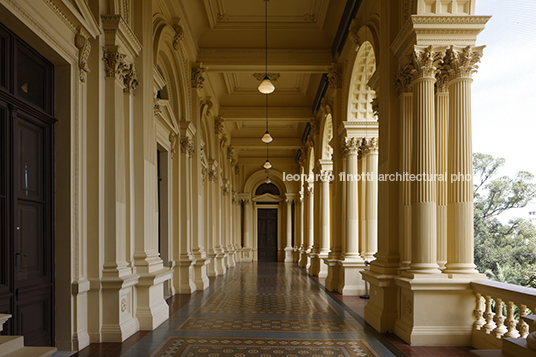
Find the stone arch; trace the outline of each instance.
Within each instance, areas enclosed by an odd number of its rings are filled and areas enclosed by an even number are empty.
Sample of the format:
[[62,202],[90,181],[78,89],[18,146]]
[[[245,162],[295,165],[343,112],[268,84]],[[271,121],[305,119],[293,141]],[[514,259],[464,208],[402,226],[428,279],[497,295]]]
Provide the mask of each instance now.
[[320,147],[319,159],[324,160],[332,160],[333,149],[331,145],[331,142],[333,138],[333,120],[331,112],[328,112],[324,117],[324,122],[321,128],[320,137],[321,138]]
[[[253,196],[257,188],[265,181],[266,177],[266,170],[260,169],[249,176],[244,186],[244,192],[249,193]],[[282,196],[287,193],[291,192],[291,188],[289,187],[288,182],[283,180],[283,174],[281,171],[270,169],[270,174],[269,176],[271,180],[278,188]]]
[[348,89],[348,94],[347,117],[349,121],[375,121],[371,103],[375,96],[375,91],[367,85],[376,70],[376,59],[374,49],[371,42],[365,41],[358,49],[354,63]]
[[175,48],[175,44],[177,33],[175,29],[163,18],[161,14],[155,14],[153,21],[154,34],[153,41],[153,64],[163,67],[172,74],[169,77],[170,81],[166,81],[173,89],[173,99],[175,110],[175,114],[179,121],[184,120],[190,117],[191,109],[188,103],[190,103],[189,79],[189,71],[183,58],[182,47]]

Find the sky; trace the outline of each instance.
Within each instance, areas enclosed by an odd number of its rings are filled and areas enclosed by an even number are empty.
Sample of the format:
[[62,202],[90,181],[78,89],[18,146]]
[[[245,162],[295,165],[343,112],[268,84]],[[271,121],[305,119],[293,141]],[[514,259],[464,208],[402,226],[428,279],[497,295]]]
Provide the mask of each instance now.
[[[476,15],[492,15],[483,32],[478,36],[477,45],[486,45],[478,71],[473,77],[472,93],[473,151],[503,158],[507,161],[499,174],[513,176],[519,171],[529,171],[536,176],[536,0],[476,0]],[[518,217],[528,218],[528,210],[536,211],[536,199],[527,208],[511,210],[501,215],[500,220],[504,222],[511,218]]]

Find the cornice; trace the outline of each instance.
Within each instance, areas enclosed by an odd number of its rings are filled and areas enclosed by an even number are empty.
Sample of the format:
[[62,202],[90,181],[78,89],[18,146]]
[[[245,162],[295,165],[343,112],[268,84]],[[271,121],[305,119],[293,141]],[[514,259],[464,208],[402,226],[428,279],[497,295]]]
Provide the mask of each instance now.
[[395,55],[399,58],[410,52],[412,45],[419,45],[424,46],[448,42],[446,43],[464,46],[470,45],[474,46],[476,41],[477,35],[483,30],[485,25],[492,16],[463,15],[465,16],[435,16],[411,15],[407,20],[390,47]]

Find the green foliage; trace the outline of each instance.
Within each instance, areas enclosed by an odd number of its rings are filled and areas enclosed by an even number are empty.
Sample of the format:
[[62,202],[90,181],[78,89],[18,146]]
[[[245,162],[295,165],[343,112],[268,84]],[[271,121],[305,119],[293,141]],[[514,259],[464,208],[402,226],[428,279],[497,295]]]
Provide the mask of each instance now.
[[474,225],[475,247],[475,263],[479,271],[485,273],[492,280],[526,286],[536,287],[536,228],[530,221],[520,218],[512,219],[506,224],[501,223],[496,216],[510,209],[524,207],[536,196],[536,184],[530,182],[535,178],[531,173],[522,171],[513,178],[507,176],[497,177],[498,171],[504,163],[504,159],[476,153],[473,157],[475,187],[474,194]]

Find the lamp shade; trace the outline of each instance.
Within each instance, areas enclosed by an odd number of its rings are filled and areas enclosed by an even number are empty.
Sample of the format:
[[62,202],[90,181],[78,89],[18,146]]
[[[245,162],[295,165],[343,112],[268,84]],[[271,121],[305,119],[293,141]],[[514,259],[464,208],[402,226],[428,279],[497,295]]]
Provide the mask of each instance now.
[[263,142],[267,144],[273,141],[273,139],[268,131],[267,130],[261,139]]
[[266,160],[266,161],[263,166],[263,168],[268,169],[270,169],[272,166],[270,162],[268,161],[270,160]]
[[266,184],[270,184],[271,182],[270,178],[268,176],[265,181]]
[[258,88],[259,92],[263,93],[264,94],[269,94],[275,91],[275,87],[267,76],[266,76],[261,83]]

